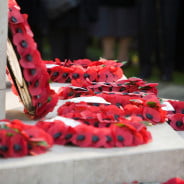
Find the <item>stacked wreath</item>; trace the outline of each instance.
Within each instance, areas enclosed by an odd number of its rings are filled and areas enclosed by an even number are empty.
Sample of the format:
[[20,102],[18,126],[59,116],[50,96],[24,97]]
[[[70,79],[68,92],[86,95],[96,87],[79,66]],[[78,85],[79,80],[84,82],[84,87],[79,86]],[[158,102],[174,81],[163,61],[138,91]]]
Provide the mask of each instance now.
[[[162,99],[157,97],[157,84],[153,83],[147,83],[141,79],[133,77],[128,79],[123,78],[122,64],[115,61],[102,59],[98,61],[92,61],[88,59],[84,59],[72,61],[68,60],[62,62],[58,58],[54,61],[44,61],[41,57],[33,38],[33,34],[27,21],[27,15],[20,13],[20,8],[15,0],[9,0],[9,27],[11,39],[18,58],[17,63],[13,63],[9,55],[8,69],[14,84],[14,88],[24,105],[26,114],[35,119],[43,118],[58,105],[60,100],[68,100],[75,97],[92,96],[101,97],[109,103],[105,104],[96,102],[92,103],[86,102],[68,102],[56,109],[58,116],[52,119],[39,121],[35,125],[31,127],[17,120],[13,121],[4,120],[4,124],[0,126],[0,155],[4,157],[10,157],[23,156],[29,154],[38,154],[43,152],[52,146],[52,141],[56,144],[70,144],[85,147],[115,147],[134,146],[144,144],[150,142],[152,138],[150,133],[147,129],[146,125],[154,125],[169,120],[171,126],[179,130],[184,130],[184,124],[183,111],[184,107],[182,102],[174,101],[169,101],[173,106],[178,114],[175,117],[175,112],[169,113],[163,109]],[[51,90],[49,82],[67,83],[70,82],[72,86],[64,87],[60,88],[58,93]],[[16,76],[15,64],[17,65],[19,73]]]

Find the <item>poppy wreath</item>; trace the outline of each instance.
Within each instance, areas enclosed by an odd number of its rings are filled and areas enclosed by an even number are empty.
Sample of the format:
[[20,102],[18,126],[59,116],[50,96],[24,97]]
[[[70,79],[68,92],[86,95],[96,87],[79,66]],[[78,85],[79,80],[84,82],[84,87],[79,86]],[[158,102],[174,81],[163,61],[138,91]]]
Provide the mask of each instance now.
[[62,120],[60,116],[58,116],[51,120],[45,121],[41,121],[37,122],[37,126],[43,129],[51,135],[53,139],[55,144],[64,145],[74,145],[82,147],[98,147],[100,148],[103,147],[105,148],[116,147],[135,146],[145,144],[151,141],[152,139],[151,135],[147,128],[144,124],[140,123],[142,120],[138,117],[132,117],[128,119],[122,119],[114,124],[110,123],[109,127],[100,127],[82,123],[77,122],[77,123],[71,125]]
[[84,84],[81,80],[77,85],[74,81],[72,85],[73,86],[62,87],[59,89],[58,94],[60,99],[67,99],[75,97],[85,96],[92,95],[96,95],[105,92],[109,92],[109,94],[120,94],[125,95],[130,94],[128,95],[134,94],[134,95],[138,94],[142,96],[149,94],[153,94],[157,95],[158,93],[157,87],[158,83],[148,83],[139,78],[134,77],[130,77],[132,78],[119,80],[115,82],[92,82],[88,80]]
[[[69,86],[60,88],[59,92],[58,93],[59,99],[68,99],[76,97],[87,96],[96,96],[101,97],[113,105],[117,106],[122,111],[123,109],[124,113],[123,116],[129,116],[134,115],[139,116],[144,120],[148,121],[153,124],[164,123],[167,119],[166,114],[167,116],[167,112],[163,109],[162,99],[161,101],[157,96],[157,91],[155,86],[156,84],[149,83],[145,84],[141,79],[134,78],[127,80],[126,80],[120,83],[120,84],[124,84],[125,82],[125,84],[122,88],[122,85],[119,86],[113,82],[114,86],[110,83],[96,83],[95,81],[95,88],[79,88],[74,88]],[[138,86],[133,82],[131,81],[138,81],[142,83],[142,85]],[[59,109],[65,108],[69,108],[67,104],[66,104]],[[59,113],[59,115],[64,115],[64,116],[68,115],[64,112],[65,113]],[[113,88],[108,93],[108,89],[113,86]],[[97,105],[99,103],[93,103]],[[75,106],[79,106],[76,103]],[[124,91],[122,92],[121,87]],[[144,88],[144,90],[141,89]],[[118,80],[117,83],[119,82]]]
[[184,131],[184,101],[170,100],[167,101],[173,106],[174,110],[173,112],[168,113],[168,122],[169,124],[174,130],[179,131]]
[[123,71],[121,67],[122,67],[123,63],[119,63],[114,60],[111,60],[101,59],[98,61],[92,61],[88,59],[82,59],[71,61],[72,60],[60,61],[59,59],[55,59],[55,61],[46,61],[46,64],[49,75],[52,82],[66,83],[70,82],[78,86],[81,85],[81,81],[83,85],[87,82],[85,81],[88,80],[92,82],[114,82],[123,77]]
[[[49,82],[50,79],[46,68],[45,63],[42,59],[38,50],[37,51],[37,46],[33,38],[33,34],[31,30],[27,21],[27,14],[20,14],[20,8],[15,0],[8,0],[9,11],[9,15],[8,19],[9,23],[9,29],[10,35],[14,48],[19,59],[19,63],[21,70],[22,75],[26,83],[31,100],[31,106],[32,112],[26,107],[22,99],[20,100],[23,102],[25,109],[25,113],[29,115],[32,119],[36,119],[45,116],[48,112],[52,111],[56,104],[58,99],[57,95],[54,91],[50,89]],[[14,81],[15,86],[12,87],[17,90],[16,94],[20,94],[20,91]],[[13,81],[16,76],[15,73],[14,76],[10,75]],[[11,70],[9,74],[12,74]]]
[[36,155],[44,153],[50,148],[51,148],[53,144],[53,140],[51,136],[42,129],[37,126],[33,125],[29,125],[25,124],[19,120],[11,120],[13,121],[7,120],[1,120],[0,123],[0,157],[6,158],[11,157],[21,157],[29,155]]
[[[138,117],[142,119],[142,122],[147,121],[145,122],[150,122],[146,125],[153,125],[163,123],[166,121],[167,117],[167,113],[166,111],[162,109],[162,106],[157,98],[148,95],[143,98],[130,98],[130,96],[129,95],[121,97],[116,95],[115,96],[111,95],[108,96],[114,101],[117,96],[118,102],[118,104],[111,104],[91,103],[81,102],[77,103],[71,102],[67,102],[63,105],[58,108],[58,115],[82,121],[83,123],[88,124],[99,127],[107,127],[111,124],[118,121],[122,118],[124,119],[134,116]],[[122,100],[127,102],[127,103],[123,105],[119,103],[119,99],[123,99]]]
[[120,79],[114,82],[92,82],[88,80],[88,82],[86,83],[81,82],[83,81],[78,81],[78,83],[75,83],[75,81],[73,81],[72,85],[93,90],[95,92],[109,91],[110,92],[123,92],[127,93],[136,92],[138,91],[139,92],[154,93],[156,96],[158,93],[158,91],[156,87],[158,86],[158,83],[148,83],[139,78],[135,77],[131,77],[127,79]]

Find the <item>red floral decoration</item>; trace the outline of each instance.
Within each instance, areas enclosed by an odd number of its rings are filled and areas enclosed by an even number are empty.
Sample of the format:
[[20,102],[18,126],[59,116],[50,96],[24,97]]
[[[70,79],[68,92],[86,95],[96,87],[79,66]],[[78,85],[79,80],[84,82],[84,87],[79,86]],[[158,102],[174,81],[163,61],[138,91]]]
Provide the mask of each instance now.
[[174,130],[179,131],[183,131],[184,129],[184,101],[171,100],[167,100],[172,106],[174,109],[174,111],[169,113],[168,113],[167,117],[168,115],[168,122],[169,124]]
[[121,78],[123,75],[123,71],[121,68],[122,64],[117,62],[114,60],[105,60],[105,59],[97,61],[92,61],[88,59],[79,60],[75,60],[72,62],[71,60],[62,62],[58,59],[55,61],[47,61],[47,69],[50,76],[51,81],[56,82],[70,82],[75,85],[80,86],[82,81],[82,84],[85,84],[84,80],[89,80],[93,82],[102,82],[100,81],[107,82],[114,82]]
[[[152,183],[165,184],[184,184],[184,180],[182,178],[176,177],[174,178],[172,178],[168,180],[165,182],[154,182]],[[123,182],[122,184],[142,184],[145,182],[134,181],[130,183]]]
[[174,114],[168,115],[168,122],[173,129],[179,131],[183,131],[184,129],[184,114],[178,113]]
[[[87,124],[95,125],[96,124],[100,127],[107,127],[112,123],[119,121],[119,119],[124,118],[122,119],[127,118],[131,116],[136,116],[141,118],[142,120],[147,121],[154,125],[155,124],[164,123],[167,118],[166,114],[167,115],[166,111],[162,109],[162,106],[159,101],[156,97],[151,96],[150,99],[146,96],[141,98],[139,97],[132,97],[131,99],[129,95],[121,97],[122,96],[115,95],[113,96],[112,94],[108,96],[113,100],[109,100],[105,95],[104,99],[113,104],[111,105],[106,105],[98,103],[93,103],[79,102],[81,103],[68,102],[61,106],[58,110],[58,115],[79,120]],[[122,99],[122,104],[121,102]]]
[[184,180],[178,177],[174,178],[172,178],[167,181],[162,183],[163,184],[184,184]]
[[184,101],[170,100],[167,101],[173,106],[173,107],[175,111],[174,113],[179,113],[184,114]]
[[16,49],[20,59],[19,60],[23,76],[27,84],[29,92],[31,96],[34,113],[29,113],[25,106],[25,112],[29,115],[34,119],[40,118],[44,116],[49,112],[53,110],[54,106],[56,105],[58,96],[50,89],[49,84],[50,79],[46,68],[45,63],[41,58],[39,51],[37,50],[37,46],[33,38],[33,34],[31,30],[27,21],[27,15],[20,13],[20,8],[17,4],[15,0],[8,0],[9,10],[9,27],[14,45]]
[[51,136],[42,129],[37,126],[24,124],[19,120],[11,120],[13,121],[5,120],[1,120],[0,123],[0,156],[5,158],[12,157],[22,157],[28,155],[37,155],[43,153],[45,153],[53,144],[53,140]]
[[39,121],[37,124],[38,127],[42,128],[48,132],[53,138],[55,144],[63,145],[67,144],[71,144],[76,145],[82,147],[103,147],[107,148],[112,147],[117,147],[134,146],[144,144],[150,142],[152,139],[150,132],[148,132],[146,126],[141,123],[142,120],[140,118],[136,118],[136,121],[133,117],[128,120],[122,120],[122,119],[115,124],[112,124],[108,127],[101,128],[81,123],[74,126],[68,125],[63,122],[63,121],[55,119],[56,120],[43,121]]

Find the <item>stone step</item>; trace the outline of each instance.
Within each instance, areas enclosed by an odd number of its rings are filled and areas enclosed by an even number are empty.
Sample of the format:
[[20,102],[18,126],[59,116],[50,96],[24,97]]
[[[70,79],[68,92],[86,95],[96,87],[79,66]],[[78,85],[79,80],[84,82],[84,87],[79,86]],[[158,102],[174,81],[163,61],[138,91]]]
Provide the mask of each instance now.
[[[71,146],[55,146],[48,152],[44,154],[36,156],[28,156],[23,158],[5,159],[0,159],[0,184],[77,184],[121,184],[124,182],[131,182],[136,180],[142,182],[163,182],[173,177],[184,177],[184,139],[166,123],[150,127],[147,128],[151,131],[154,140],[148,144],[134,147],[118,148],[110,148],[106,149],[102,148],[82,148]],[[7,96],[12,98],[7,98],[7,117],[18,117],[28,123],[35,123],[28,120],[22,112],[22,106],[18,101],[11,93],[7,93]],[[14,99],[14,101],[8,101]],[[16,100],[18,104],[15,103]]]

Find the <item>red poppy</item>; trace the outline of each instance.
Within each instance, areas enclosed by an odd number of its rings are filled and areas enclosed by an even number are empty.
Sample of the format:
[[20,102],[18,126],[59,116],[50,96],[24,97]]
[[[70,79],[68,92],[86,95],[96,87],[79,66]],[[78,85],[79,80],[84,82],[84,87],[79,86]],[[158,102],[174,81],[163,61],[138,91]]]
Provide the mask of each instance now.
[[107,82],[105,83],[104,83],[97,88],[100,88],[101,86],[102,90],[102,91],[106,91],[111,92],[113,91],[113,85],[111,81],[111,83]]
[[147,120],[152,122],[153,124],[161,122],[161,116],[159,112],[159,111],[156,110],[156,109],[149,107],[144,107],[143,110],[143,117]]
[[25,52],[22,56],[21,54],[20,64],[24,69],[29,68],[27,69],[34,68],[36,67],[34,66],[39,66],[41,62],[41,57],[39,51],[31,49],[30,49],[28,53]]
[[[8,2],[8,6],[9,8],[16,7],[19,11],[20,9],[20,7],[16,6],[17,4],[15,0],[9,0]],[[11,11],[11,10],[12,9],[8,10]]]
[[17,33],[19,33],[26,34],[26,30],[23,24],[10,24],[9,27],[12,32],[13,35]]
[[[39,80],[42,75],[42,69],[37,67],[33,67],[35,68],[23,69],[23,71],[24,79],[28,82],[33,83],[33,81]],[[48,76],[46,73],[46,78]]]
[[76,59],[78,60],[73,60],[73,63],[76,65],[80,65],[85,68],[86,68],[90,65],[92,61],[89,59]]
[[93,85],[87,86],[87,88],[92,90],[96,93],[97,92],[102,92],[103,90],[102,83],[100,82],[93,82]]
[[46,102],[52,98],[48,96],[48,94],[49,90],[43,90],[40,94],[32,96],[32,105],[36,107],[37,105],[38,107],[40,103],[40,105]]
[[53,142],[53,141],[49,134],[48,135],[45,131],[34,125],[30,125],[24,124],[19,120],[15,120],[11,121],[7,120],[3,120],[4,124],[0,126],[0,154],[4,157],[20,157],[25,156],[29,154],[33,155],[45,152],[46,150],[52,146]]
[[118,68],[116,68],[116,71],[112,72],[111,72],[109,68],[111,67],[103,66],[105,67],[102,67],[100,71],[98,73],[98,81],[101,82],[112,82],[117,80],[121,78],[123,73],[122,74],[122,70]]
[[52,122],[48,130],[47,129],[47,133],[49,133],[52,137],[55,144],[65,145],[64,144],[66,143],[65,136],[66,136],[68,127],[61,121],[59,120],[54,120],[56,121]]
[[[56,93],[55,95],[55,92],[51,90],[47,93],[49,94],[50,92],[50,97],[49,95],[46,102],[42,104],[43,103],[38,104],[40,103],[36,104],[38,105],[36,108],[36,112],[34,116],[31,118],[36,119],[43,117],[47,114],[53,110],[56,105],[58,101],[58,97]],[[31,116],[29,113],[28,114]]]
[[111,66],[109,67],[110,73],[111,71],[114,77],[114,81],[116,81],[122,78],[123,76],[123,72],[122,68],[121,68],[117,66]]
[[140,131],[139,129],[139,133],[142,135],[144,143],[144,144],[150,142],[152,139],[151,133],[148,131],[147,131],[146,127],[143,127]]
[[[25,29],[26,33],[32,37],[33,37],[33,34],[27,21],[28,15],[26,14],[21,14],[20,12],[20,8],[17,4],[16,1],[9,0],[8,2],[9,12],[9,23],[10,28],[13,32],[13,35],[15,32],[15,30],[13,27],[13,26],[16,27],[17,24],[23,25]],[[23,31],[19,30],[17,31],[16,32],[21,32]],[[13,30],[14,29],[14,32]]]
[[18,7],[12,6],[10,6],[8,17],[9,21],[9,23],[14,24],[19,24],[24,22],[24,19],[20,13],[20,9],[19,11]]
[[9,155],[9,136],[8,138],[6,129],[0,128],[0,156],[4,157],[5,158],[9,157],[8,153]]
[[48,148],[52,147],[53,143],[53,140],[51,136],[39,127],[33,126],[30,125],[30,126],[23,130],[23,134],[27,136],[28,140],[29,150],[29,154],[34,155],[40,154],[45,152],[49,149]]
[[109,128],[93,128],[92,134],[91,137],[91,143],[90,147],[112,147],[114,146],[114,142],[113,137],[111,131],[111,129]]
[[139,106],[131,104],[128,104],[124,106],[124,115],[127,116],[133,115],[136,116],[143,118],[142,112],[143,114],[143,109],[141,105],[139,108]]
[[[41,94],[43,90],[47,89],[47,87],[49,83],[48,84],[48,80],[47,76],[48,77],[47,73],[42,73],[42,76],[41,73],[37,73],[41,75],[39,75],[34,78],[33,77],[30,83],[29,81],[29,86],[28,86],[30,94],[36,96],[34,95],[38,95]],[[31,74],[30,77],[31,79]]]
[[72,72],[70,74],[71,81],[72,80],[82,79],[83,81],[84,77],[83,78],[85,70],[82,66],[78,65],[73,65],[72,67],[71,65]]
[[107,128],[100,128],[100,135],[104,137],[105,137],[105,141],[103,138],[103,141],[98,143],[97,146],[99,147],[103,147],[107,148],[114,147],[115,146],[114,139],[112,132],[112,131],[111,127]]
[[75,97],[76,94],[74,89],[70,87],[61,87],[58,92],[59,99],[64,100],[65,99],[69,99]]
[[95,110],[94,111],[95,107],[93,108],[89,106],[87,107],[86,108],[86,109],[81,112],[80,113],[81,118],[84,120],[88,121],[90,124],[90,121],[93,121],[93,123],[95,119],[97,122],[97,111],[99,111],[99,108],[95,108],[97,109]]
[[145,106],[147,106],[152,108],[159,109],[162,107],[161,103],[158,98],[157,96],[150,94],[143,97],[143,100],[145,100],[144,105]]
[[70,67],[74,64],[73,63],[70,59],[65,59],[62,63],[61,61],[61,65],[65,66],[66,67]]
[[96,95],[99,96],[103,98],[107,101],[114,105],[119,106],[117,107],[123,106],[130,103],[130,99],[133,98],[126,93],[111,92],[107,93],[108,92],[104,92]]
[[170,102],[171,104],[175,110],[175,113],[180,113],[184,114],[184,101],[170,100],[168,100],[169,104]]
[[151,141],[152,140],[151,133],[148,131],[147,130],[146,126],[140,121],[142,121],[141,118],[134,116],[132,117],[130,117],[130,119],[120,121],[120,123],[114,124],[120,128],[125,127],[130,131],[133,137],[132,146],[134,145],[138,145],[147,143]]
[[70,82],[71,79],[70,76],[72,72],[72,69],[68,67],[62,66],[55,66],[53,67],[48,69],[48,70],[50,77],[51,81],[57,82],[64,83]]
[[97,74],[98,70],[98,67],[94,66],[90,66],[89,68],[88,66],[84,74],[84,79],[88,78],[90,81],[96,81],[99,79],[97,78],[98,72]]
[[111,123],[115,123],[115,122],[119,121],[120,118],[124,115],[124,111],[116,106],[115,105],[111,105],[105,106],[107,105],[101,105],[100,107],[100,111],[101,112],[97,113],[97,117],[99,121],[104,125],[102,126],[107,126],[111,124]]
[[160,123],[162,123],[166,122],[167,118],[167,111],[163,110],[164,109],[159,109],[160,116],[161,118]]
[[13,37],[13,43],[16,45],[18,53],[21,55],[25,53],[29,53],[31,49],[32,50],[33,48],[33,50],[37,48],[37,44],[34,41],[32,37],[26,34],[27,35],[24,35],[20,33],[16,33]]
[[153,94],[157,95],[158,93],[158,89],[156,88],[158,85],[158,83],[144,83],[146,84],[141,84],[143,85],[139,86],[139,90],[149,92],[155,93]]
[[139,145],[144,144],[144,139],[141,133],[137,132],[136,131],[133,135],[133,146],[135,146]]
[[72,137],[75,135],[76,131],[75,133],[75,128],[74,128],[70,126],[68,126],[67,131],[67,133],[65,134],[65,138],[64,142],[65,140],[64,144],[72,143]]
[[96,64],[99,65],[112,66],[118,67],[122,67],[123,65],[123,63],[122,62],[118,62],[115,60],[108,60],[103,58],[98,61],[96,61]]
[[95,92],[100,92],[105,91],[109,92],[113,91],[114,93],[114,89],[115,85],[114,84],[116,83],[108,82],[104,82],[106,83],[101,82],[98,82],[94,83],[88,84],[87,88],[93,90]]
[[32,31],[28,22],[28,15],[26,14],[22,14],[22,16],[24,19],[24,23],[23,23],[26,30],[26,34],[30,36],[30,37],[34,37],[34,35]]
[[117,125],[112,125],[112,131],[115,143],[115,146],[120,147],[128,146],[132,146],[133,144],[133,135],[131,131],[131,130],[124,126],[120,127],[116,126]]
[[127,87],[130,91],[128,92],[133,92],[134,90],[138,90],[138,86],[144,83],[142,79],[134,77],[129,77],[131,78],[119,80],[118,83],[119,84],[121,84],[126,85],[126,89]]
[[178,131],[184,130],[184,114],[178,113],[174,114],[168,116],[170,126],[174,129]]
[[89,84],[87,83],[89,83],[89,79],[85,78],[87,79],[83,79],[79,78],[71,81],[71,85],[74,86],[85,88],[87,88]]
[[52,123],[49,121],[38,121],[36,122],[36,126],[37,126],[47,132],[50,127],[52,126]]
[[79,125],[75,127],[75,136],[74,134],[72,138],[71,139],[71,140],[73,144],[81,147],[88,147],[90,146],[92,141],[91,140],[92,134],[94,127],[86,125],[82,124],[84,125]]
[[11,120],[5,120],[6,124],[6,126],[10,128],[11,129],[13,129],[17,131],[15,132],[19,132],[24,129],[26,125],[21,122],[23,121],[17,119],[13,120],[9,121]]
[[96,66],[97,67],[101,65],[105,65],[103,61],[99,60],[97,61],[93,61],[89,66],[89,67]]
[[184,180],[178,177],[174,178],[172,178],[167,181],[162,183],[163,184],[184,184]]
[[[19,133],[14,132],[7,132],[8,137],[9,136],[9,146],[8,157],[19,157],[26,156],[28,153],[28,146],[27,141],[25,137]],[[9,135],[8,134],[9,133]]]
[[129,118],[124,118],[123,120],[123,124],[134,132],[134,131],[138,131],[142,129],[142,128],[146,126],[142,123],[142,118],[141,117],[132,115],[133,116],[127,117]]
[[65,104],[59,107],[57,111],[58,111],[58,115],[62,116],[72,112],[73,114],[75,104],[70,102],[66,102]]

